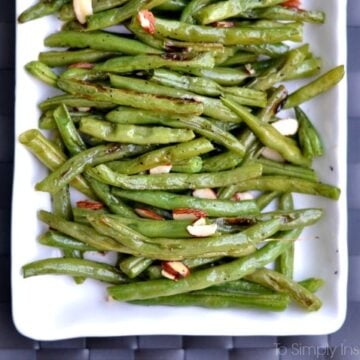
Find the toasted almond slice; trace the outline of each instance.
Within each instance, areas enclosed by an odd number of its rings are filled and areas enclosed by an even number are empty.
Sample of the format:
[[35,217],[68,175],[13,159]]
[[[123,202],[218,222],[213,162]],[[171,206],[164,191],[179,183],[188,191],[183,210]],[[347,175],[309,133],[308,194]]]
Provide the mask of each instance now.
[[89,112],[91,111],[91,107],[78,107],[75,109],[79,112]]
[[194,221],[192,225],[195,226],[199,226],[206,225],[206,221],[204,217],[200,218],[195,221]]
[[207,217],[207,213],[201,210],[195,209],[184,208],[180,208],[178,209],[174,209],[173,212],[173,219],[178,220],[196,220],[202,218]]
[[154,34],[155,32],[155,18],[153,14],[153,13],[148,10],[143,10],[139,11],[137,18],[142,28],[147,32],[151,34]]
[[283,135],[286,136],[290,136],[295,134],[298,130],[299,125],[297,119],[287,118],[283,119],[273,122],[271,125]]
[[198,222],[203,219],[200,219],[197,221],[192,225],[188,225],[187,227],[187,231],[192,235],[196,237],[207,237],[215,234],[217,230],[217,225],[216,223],[207,225],[202,222],[199,226]]
[[161,275],[164,277],[169,279],[172,280],[176,281],[177,280],[176,276],[168,272],[163,269],[161,271]]
[[73,8],[77,19],[81,24],[85,24],[87,16],[89,16],[93,15],[93,13],[92,0],[73,0]]
[[248,73],[248,74],[252,76],[255,75],[256,72],[254,68],[253,68],[251,63],[246,64],[244,65],[245,69]]
[[171,164],[168,165],[161,165],[150,169],[149,172],[149,173],[153,175],[156,174],[163,174],[171,172],[172,166]]
[[194,197],[206,199],[217,199],[216,193],[210,188],[204,188],[202,189],[198,189],[194,190],[192,194]]
[[104,204],[101,203],[101,202],[85,200],[81,200],[83,201],[78,201],[76,202],[76,206],[79,208],[84,208],[93,210],[97,210],[102,209],[104,208]]
[[268,147],[264,147],[262,150],[261,154],[264,158],[275,161],[279,162],[283,162],[285,161],[283,157],[277,151],[272,149]]
[[91,63],[87,63],[83,62],[81,63],[75,63],[70,65],[69,68],[73,68],[88,69],[92,69],[94,66],[95,65]]
[[161,264],[162,270],[161,272],[163,276],[175,281],[181,278],[182,278],[186,277],[190,275],[190,270],[186,265],[179,261],[163,261]]
[[233,200],[237,201],[248,200],[253,200],[254,198],[254,197],[251,193],[247,192],[238,192],[233,195]]
[[216,28],[230,28],[235,26],[235,23],[232,21],[218,21],[211,24],[211,25]]
[[144,218],[152,219],[157,220],[164,220],[164,218],[155,212],[151,210],[143,208],[135,208],[134,211],[140,216]]

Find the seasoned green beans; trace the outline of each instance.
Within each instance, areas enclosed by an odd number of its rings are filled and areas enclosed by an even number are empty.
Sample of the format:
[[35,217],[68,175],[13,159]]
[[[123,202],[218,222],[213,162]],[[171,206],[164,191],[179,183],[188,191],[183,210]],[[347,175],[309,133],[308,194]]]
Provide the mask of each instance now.
[[[89,0],[85,7],[69,0],[40,0],[20,15],[19,23],[56,13],[66,23],[43,41],[47,49],[25,67],[33,77],[54,88],[56,95],[41,101],[39,127],[47,131],[48,138],[34,128],[19,135],[19,139],[50,171],[43,179],[36,178],[35,189],[50,193],[52,212],[39,210],[38,219],[49,227],[38,237],[38,244],[60,249],[64,257],[39,260],[23,265],[23,277],[42,275],[71,275],[78,284],[89,278],[112,284],[107,290],[109,299],[145,305],[198,306],[213,308],[251,308],[272,311],[284,311],[292,301],[311,312],[321,308],[321,301],[314,293],[323,283],[322,279],[311,278],[298,282],[294,277],[295,242],[304,228],[316,224],[325,212],[316,206],[298,209],[291,193],[318,195],[337,201],[341,189],[323,182],[323,174],[315,172],[318,164],[311,160],[326,153],[327,138],[322,139],[312,122],[299,105],[330,89],[340,81],[344,73],[343,65],[336,67],[289,95],[285,81],[313,76],[321,70],[321,60],[312,52],[311,44],[291,45],[287,42],[302,42],[303,23],[322,24],[325,20],[324,12],[292,7],[293,3],[282,0]],[[112,252],[116,259],[112,264],[87,260],[87,252]],[[280,112],[283,108],[295,110],[296,119],[292,119]],[[273,200],[277,202],[276,210],[262,212]],[[125,26],[127,31],[119,33],[115,26]]]

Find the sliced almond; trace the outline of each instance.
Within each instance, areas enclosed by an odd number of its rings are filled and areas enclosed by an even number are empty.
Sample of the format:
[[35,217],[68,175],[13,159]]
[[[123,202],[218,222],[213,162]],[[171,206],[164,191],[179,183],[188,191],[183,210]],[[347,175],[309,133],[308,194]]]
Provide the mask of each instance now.
[[139,12],[137,18],[142,28],[147,32],[151,34],[154,34],[155,32],[155,18],[153,14],[148,10],[142,10],[140,11]]
[[82,200],[83,201],[78,201],[77,200],[76,205],[78,208],[82,208],[94,210],[99,210],[104,208],[104,204],[101,203],[96,201]]
[[201,226],[206,225],[206,219],[203,217],[198,219],[191,225],[196,226]]
[[216,223],[212,224],[206,224],[205,219],[204,220],[203,218],[198,220],[191,225],[187,225],[187,231],[192,235],[196,237],[207,237],[215,234],[217,230],[217,225]]
[[298,130],[299,125],[297,119],[287,118],[283,119],[273,122],[271,125],[283,135],[286,136],[290,136],[295,134]]
[[186,277],[190,275],[190,270],[186,265],[179,261],[165,261],[161,263],[162,270],[161,272],[163,276],[170,279],[175,281],[181,278],[182,278]]
[[93,11],[92,0],[73,0],[73,7],[76,17],[79,22],[79,23],[84,24],[86,23],[87,16],[89,16],[93,15]]
[[195,209],[184,208],[181,208],[173,210],[173,219],[178,220],[196,220],[202,218],[207,217],[207,213],[201,210]]
[[256,71],[255,70],[249,62],[248,64],[246,64],[244,65],[245,69],[248,73],[248,74],[252,76],[255,75]]
[[254,197],[251,193],[247,192],[238,192],[233,195],[233,200],[235,201],[252,200],[254,199]]
[[194,190],[192,194],[194,197],[206,199],[217,199],[216,193],[210,188],[204,188],[202,189],[198,189]]
[[153,175],[156,174],[162,174],[169,173],[171,171],[172,167],[172,165],[168,164],[170,165],[161,165],[150,169],[149,172],[149,173]]
[[140,216],[144,218],[146,218],[156,220],[164,220],[164,218],[155,212],[151,210],[143,208],[135,208],[134,211]]
[[81,63],[75,63],[70,65],[69,68],[73,68],[88,69],[92,69],[94,66],[95,65],[91,63],[87,63],[83,62]]
[[215,22],[211,24],[213,27],[220,28],[230,28],[235,26],[235,23],[232,21],[218,21],[216,22]]
[[89,112],[91,111],[91,107],[78,107],[75,109],[79,112]]
[[264,147],[262,150],[261,154],[264,158],[275,161],[279,162],[283,162],[285,161],[283,157],[277,151],[272,149],[268,147]]

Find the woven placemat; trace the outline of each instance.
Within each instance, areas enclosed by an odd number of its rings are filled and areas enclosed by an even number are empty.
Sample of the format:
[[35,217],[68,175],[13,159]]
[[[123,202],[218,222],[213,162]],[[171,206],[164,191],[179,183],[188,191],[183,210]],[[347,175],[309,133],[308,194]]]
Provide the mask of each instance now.
[[348,311],[345,325],[336,333],[328,336],[258,337],[151,336],[103,338],[84,338],[61,341],[41,342],[31,340],[19,334],[14,327],[11,317],[10,272],[10,218],[13,157],[14,91],[15,79],[14,75],[15,11],[13,1],[1,1],[0,10],[0,82],[1,86],[0,105],[0,271],[0,360],[169,360],[228,360],[243,359],[247,360],[326,359],[360,359],[360,180],[360,12],[360,0],[349,0],[348,11],[348,45],[349,117],[348,173],[349,199],[349,250],[350,254]]

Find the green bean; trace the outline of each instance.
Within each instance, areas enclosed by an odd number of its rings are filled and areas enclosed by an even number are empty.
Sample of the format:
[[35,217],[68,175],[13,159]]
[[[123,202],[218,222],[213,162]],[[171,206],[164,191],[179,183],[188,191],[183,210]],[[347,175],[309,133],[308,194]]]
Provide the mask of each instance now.
[[254,76],[248,72],[245,68],[236,68],[236,69],[228,67],[216,67],[211,69],[190,68],[178,69],[180,71],[188,73],[199,77],[203,77],[207,79],[211,80],[223,86],[235,86],[243,83],[247,79]]
[[336,85],[340,82],[344,75],[345,70],[343,64],[332,69],[315,80],[308,84],[300,88],[291,94],[289,96],[287,100],[284,105],[284,108],[287,109],[297,106],[327,91]]
[[[165,190],[172,189],[172,190],[205,188],[212,187],[220,187],[239,182],[242,180],[249,179],[260,176],[262,172],[262,166],[257,164],[249,164],[232,170],[215,173],[187,174],[176,173],[149,175],[134,175],[130,176],[117,173],[113,171],[106,165],[98,165],[87,172],[96,179],[110,185],[126,189],[149,190]],[[37,186],[38,189],[44,189],[43,183],[41,187]],[[47,189],[54,191],[55,189],[47,187]]]
[[217,43],[201,43],[187,42],[177,41],[163,37],[159,36],[154,36],[143,29],[139,23],[137,18],[133,18],[129,24],[126,24],[126,26],[135,36],[137,38],[146,44],[152,47],[160,50],[164,50],[168,52],[198,53],[205,52],[212,52],[216,58],[219,54],[224,52],[224,45]]
[[200,156],[196,156],[191,158],[174,164],[171,169],[172,172],[183,173],[197,173],[201,172],[203,164],[202,158]]
[[295,69],[287,75],[286,80],[292,80],[305,78],[314,76],[320,71],[322,64],[321,58],[318,58],[312,57],[310,58],[305,60]]
[[56,47],[85,48],[90,48],[96,50],[112,52],[117,52],[131,55],[144,54],[158,54],[162,52],[135,40],[106,32],[98,31],[89,33],[74,31],[62,31],[50,35],[45,39],[44,44],[48,47]]
[[131,256],[121,261],[119,266],[122,272],[126,275],[131,279],[135,278],[143,272],[151,265],[153,261],[152,259],[143,258],[141,257]]
[[[276,262],[277,270],[282,274],[291,279],[293,278],[294,262],[294,252],[295,248],[293,243],[284,253],[280,255]],[[293,198],[291,193],[283,193],[279,199],[279,210],[290,210],[294,209],[294,205]]]
[[89,184],[90,184],[91,188],[96,195],[113,213],[130,218],[137,218],[137,216],[131,207],[124,203],[113,195],[110,190],[110,186],[106,184],[100,182],[96,180],[90,176],[85,171],[85,177]]
[[62,104],[63,104],[69,107],[79,108],[86,107],[102,109],[112,109],[116,107],[116,105],[110,102],[95,101],[80,97],[71,95],[64,94],[66,95],[61,95],[55,96],[46,100],[42,101],[39,105],[40,110],[44,112],[45,111],[52,110]]
[[257,55],[265,55],[270,57],[273,58],[283,55],[289,51],[289,46],[283,43],[276,43],[272,44],[252,45],[237,45],[237,49],[239,50],[253,53]]
[[205,159],[203,161],[202,171],[206,172],[210,172],[214,171],[214,172],[226,170],[234,168],[239,165],[242,161],[244,159],[237,154],[233,152],[225,152],[218,155],[213,156]]
[[270,43],[277,43],[285,40],[298,41],[302,41],[302,26],[300,25],[283,26],[275,28],[216,28],[205,26],[193,25],[171,20],[167,20],[156,18],[155,35],[160,35],[178,40],[198,42],[218,42],[225,45],[258,45]]
[[227,217],[258,213],[258,210],[255,202],[250,200],[246,200],[239,202],[235,202],[227,200],[218,200],[202,199],[185,195],[180,195],[172,193],[160,191],[155,191],[145,190],[140,192],[138,191],[134,191],[115,189],[113,191],[114,195],[126,199],[139,202],[168,210],[171,210],[183,208],[196,209],[204,211],[208,216],[213,217],[223,216]]
[[234,187],[235,192],[239,191],[239,192],[251,190],[271,191],[288,192],[295,192],[314,195],[319,195],[330,199],[337,200],[340,196],[340,189],[330,185],[298,178],[295,178],[283,176],[264,176],[253,179],[250,179],[242,182],[238,182]]
[[309,278],[298,282],[298,284],[302,286],[311,292],[314,293],[320,289],[324,284],[325,283],[323,279],[319,278]]
[[261,222],[268,221],[272,219],[278,218],[284,220],[280,228],[281,231],[293,230],[295,228],[301,228],[315,224],[323,215],[323,211],[320,209],[312,208],[308,209],[294,210],[289,208],[285,210],[272,211],[270,212],[251,215],[246,215],[238,217],[228,218],[219,218],[215,220],[218,225],[219,231],[223,231],[230,227],[231,231],[236,231],[236,229],[242,226],[247,225],[255,224]]
[[113,142],[133,144],[143,145],[150,144],[166,144],[180,142],[185,142],[193,139],[195,135],[192,130],[180,129],[175,129],[164,127],[148,127],[133,125],[123,125],[115,124],[110,122],[97,120],[90,117],[84,117],[80,123],[80,131],[84,133],[109,142]]
[[188,277],[174,282],[167,279],[155,280],[151,280],[144,282],[136,282],[132,284],[110,287],[108,290],[109,295],[116,300],[121,301],[126,301],[147,299],[157,297],[160,293],[162,297],[179,294],[206,288],[210,286],[240,279],[253,272],[258,268],[266,265],[271,262],[281,254],[288,247],[289,243],[282,241],[270,243],[254,253],[228,263],[197,271],[193,273]]
[[183,9],[184,9],[187,3],[187,1],[185,0],[166,0],[166,1],[156,7],[156,10],[163,11],[175,12],[179,12]]
[[96,249],[82,242],[76,240],[57,231],[50,230],[42,234],[39,238],[39,243],[43,245],[59,248],[66,250],[76,250],[84,252],[85,251],[96,251]]
[[292,50],[287,54],[286,59],[282,67],[275,72],[258,77],[249,85],[249,87],[258,90],[268,90],[277,83],[282,81],[298,67],[305,59],[308,54],[309,50],[309,45],[307,44],[296,49]]
[[94,70],[116,73],[125,73],[138,70],[145,70],[161,68],[165,67],[170,68],[189,68],[187,67],[196,68],[210,68],[214,67],[215,63],[213,55],[208,52],[193,56],[185,55],[145,55],[127,56],[117,57],[100,64],[95,65]]
[[[193,236],[187,231],[186,227],[194,222],[191,220],[165,220],[167,221],[144,219],[142,218],[132,219],[116,215],[108,214],[109,218],[117,222],[125,225],[143,235],[150,238],[189,238]],[[99,212],[95,212],[87,211],[87,216],[91,216],[101,214],[103,214]],[[89,223],[88,219],[86,223]]]
[[108,211],[104,208],[95,209],[79,207],[75,207],[71,210],[73,210],[73,214],[74,220],[75,222],[83,224],[87,224],[89,223],[87,217],[90,215],[102,213],[108,213]]
[[155,82],[161,85],[174,87],[180,89],[188,90],[197,94],[209,96],[217,96],[222,94],[222,88],[215,82],[209,79],[198,77],[193,77],[184,75],[165,69],[155,69],[151,78],[151,81]]
[[260,269],[244,277],[248,280],[254,281],[277,291],[286,293],[297,303],[305,308],[309,311],[314,311],[319,310],[322,305],[320,299],[311,293],[310,291],[283,275],[274,271],[267,269]]
[[[67,161],[65,154],[55,146],[47,139],[41,134],[41,132],[35,129],[26,131],[19,136],[19,141],[24,145],[48,168],[53,171],[62,167],[62,165]],[[90,198],[94,198],[94,195],[88,185],[83,178],[79,176],[75,176],[70,183],[73,187],[81,192]]]
[[118,284],[127,282],[129,280],[121,274],[116,268],[108,264],[81,259],[59,258],[54,258],[50,259],[40,260],[24,265],[22,269],[24,278],[27,278],[33,276],[49,274],[62,275],[66,275],[86,277],[112,284]]
[[204,238],[181,239],[157,238],[151,239],[139,233],[105,214],[89,217],[90,224],[99,232],[116,240],[123,245],[141,253],[143,257],[164,260],[182,260],[186,258],[225,256],[233,256],[237,257],[244,256],[256,251],[256,244],[268,238],[274,234],[279,230],[282,220],[275,219],[252,226],[241,232],[233,234]]
[[320,136],[318,132],[307,116],[299,107],[295,107],[296,117],[299,123],[298,137],[300,146],[304,154],[304,156],[312,160],[315,157],[324,155],[324,146]]
[[48,176],[43,180],[36,184],[36,189],[42,191],[46,191],[51,193],[55,193],[65,186],[83,172],[86,166],[90,165],[94,166],[103,162],[122,158],[129,155],[138,153],[143,151],[145,147],[134,146],[136,145],[129,145],[110,144],[106,145],[102,145],[88,149],[76,155],[64,162],[59,166]]
[[245,16],[253,19],[258,19],[281,20],[290,21],[307,22],[321,24],[325,23],[325,13],[321,11],[308,11],[301,9],[293,8],[289,8],[282,6],[275,6],[271,7],[250,10]]
[[165,41],[165,39],[161,37],[156,37],[151,34],[141,27],[141,26],[137,17],[133,17],[131,21],[125,25],[126,27],[135,37],[136,38],[141,41],[145,44],[159,50],[159,51],[164,50],[166,50]]
[[190,0],[186,6],[183,10],[181,14],[180,21],[185,23],[194,24],[196,23],[196,19],[195,21],[194,16],[195,15],[204,7],[210,4],[214,0]]
[[53,51],[41,52],[39,55],[39,61],[51,67],[60,67],[78,63],[95,63],[99,61],[107,59],[118,55],[119,53],[102,51],[90,49],[86,49],[82,50],[62,51]]
[[39,2],[25,10],[26,11],[22,12],[18,18],[19,23],[23,23],[36,19],[49,15],[56,13],[62,6],[70,1],[71,0],[55,0],[51,1],[41,0]]
[[[235,123],[240,121],[238,117],[218,100],[208,97],[197,95],[191,92],[160,85],[143,80],[133,78],[129,82],[129,78],[116,75],[110,75],[110,79],[112,86],[123,89],[127,89],[135,91],[140,91],[147,94],[153,94],[157,96],[163,96],[178,99],[187,99],[187,101],[198,102],[203,104],[197,104],[203,106],[202,112],[208,116],[222,121]],[[168,113],[169,111],[169,107],[164,107]],[[154,107],[147,107],[151,110],[154,110]]]
[[54,118],[65,145],[68,150],[69,150],[70,154],[75,155],[86,149],[86,146],[76,129],[66,106],[62,105],[57,108],[54,112]]
[[199,117],[179,117],[174,121],[169,120],[168,122],[169,126],[178,127],[182,127],[190,129],[199,134],[222,145],[235,153],[241,157],[245,155],[245,150],[241,143],[229,132],[223,130],[213,122],[205,118]]
[[212,286],[200,291],[203,292],[207,291],[214,294],[222,292],[228,294],[238,295],[245,294],[274,294],[275,292],[257,283],[252,282],[242,279],[237,280],[218,285]]
[[[81,110],[83,111],[78,111],[75,109],[69,109],[68,107],[68,111],[71,118],[74,123],[74,124],[78,124],[83,117],[88,116],[92,113],[92,117],[96,118],[101,119],[103,118],[102,114],[101,114],[97,112],[88,111],[88,108],[81,108],[77,110]],[[42,114],[38,122],[44,126],[46,130],[56,130],[57,127],[55,122],[54,115],[54,111],[57,109],[55,108],[52,110],[48,110]]]
[[[123,4],[129,0],[97,0],[93,5],[93,12],[96,13],[116,7],[117,7]],[[75,19],[75,15],[72,4],[65,4],[61,9],[59,13],[59,18],[63,21],[67,21]]]
[[149,109],[157,111],[163,111],[165,110],[171,113],[194,115],[200,115],[204,109],[203,104],[196,100],[184,99],[173,99],[163,96],[156,96],[149,94],[112,88],[105,86],[92,84],[79,81],[74,81],[60,78],[57,85],[63,90],[72,94],[76,94],[91,100],[98,101],[112,102],[113,104],[132,106],[138,108]]
[[299,149],[292,140],[282,135],[271,125],[260,121],[246,109],[230,100],[225,97],[221,100],[241,117],[264,145],[269,147],[277,151],[287,160],[297,165],[308,166],[310,161],[302,155]]
[[[70,195],[69,189],[68,185],[56,193],[52,195],[52,206],[54,214],[63,218],[70,221],[73,219],[73,215],[72,211]],[[62,251],[65,258],[80,259],[84,258],[82,252],[76,249],[63,248]],[[87,278],[80,276],[74,276],[73,278],[76,284],[82,284]]]
[[318,177],[316,173],[313,169],[281,163],[274,161],[266,159],[261,158],[253,161],[257,162],[255,163],[260,163],[263,167],[263,175],[276,175],[289,176],[296,177],[311,181],[318,181]]
[[208,294],[205,289],[201,294],[194,292],[187,294],[181,294],[169,296],[165,296],[142,300],[131,301],[131,304],[145,305],[190,306],[197,306],[209,308],[252,308],[270,311],[282,311],[287,308],[289,301],[288,297],[281,294],[262,294],[258,295],[250,294],[235,294],[237,295],[227,294],[216,295]]
[[112,26],[117,25],[137,14],[141,10],[146,9],[150,9],[154,7],[158,6],[165,2],[165,0],[131,0],[121,7],[111,9],[97,13],[87,18],[87,25],[86,30],[90,31],[102,29]]
[[240,0],[236,1],[232,0],[228,0],[222,1],[209,5],[200,10],[195,16],[198,21],[203,25],[208,24],[219,21],[239,15],[248,11],[252,9],[260,7],[260,8],[265,7],[276,5],[282,2],[282,0]]
[[127,254],[138,255],[138,253],[120,245],[119,243],[111,238],[105,236],[98,233],[90,226],[69,221],[62,218],[46,211],[41,210],[38,214],[38,219],[47,224],[51,229],[56,230],[66,235],[71,237],[76,240],[80,241],[89,246],[99,251],[113,251]]
[[212,144],[207,140],[203,138],[199,138],[191,141],[161,148],[145,154],[133,159],[120,161],[111,162],[107,164],[111,169],[117,172],[129,175],[138,173],[160,165],[175,164],[183,160],[186,160],[195,156],[203,154],[212,151],[214,148]]
[[281,193],[276,191],[271,191],[269,192],[265,192],[259,196],[257,197],[256,202],[257,205],[260,210],[262,210],[268,206],[273,200],[279,197]]
[[56,87],[57,85],[58,75],[51,70],[47,65],[39,61],[31,61],[31,62],[25,65],[25,69],[32,75],[36,78],[45,83],[51,86]]
[[228,57],[225,61],[218,65],[223,66],[227,66],[240,65],[255,62],[257,59],[257,55],[249,52],[238,52],[232,56]]

